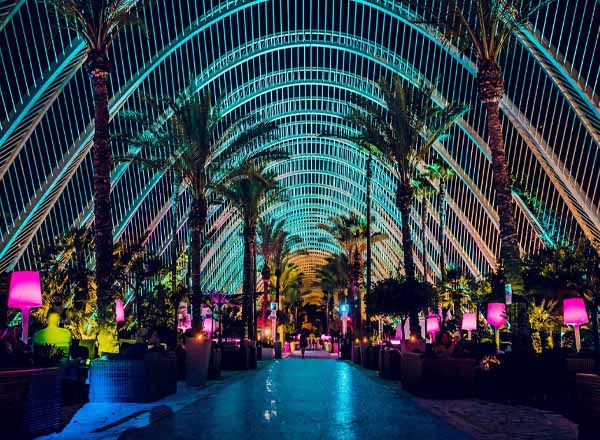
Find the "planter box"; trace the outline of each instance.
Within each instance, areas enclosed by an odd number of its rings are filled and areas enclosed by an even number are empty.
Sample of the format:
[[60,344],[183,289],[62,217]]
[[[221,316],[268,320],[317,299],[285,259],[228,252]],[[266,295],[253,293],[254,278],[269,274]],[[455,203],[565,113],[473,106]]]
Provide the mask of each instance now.
[[3,439],[15,439],[32,438],[60,430],[61,414],[61,377],[59,368],[41,368],[39,369],[15,370],[0,371],[0,413],[3,420],[1,430]]
[[379,376],[385,379],[392,380],[401,380],[401,369],[402,365],[401,362],[402,360],[400,351],[397,349],[385,347],[379,351]]
[[186,383],[191,386],[201,386],[205,385],[208,379],[208,374],[211,352],[211,347],[212,341],[207,338],[198,339],[191,337],[186,339]]
[[401,353],[401,373],[402,387],[416,394],[431,397],[459,397],[472,396],[475,391],[475,359],[445,358],[426,358],[423,354],[415,353]]
[[361,349],[360,345],[352,345],[351,348],[351,357],[352,361],[356,364],[361,364]]
[[210,358],[208,374],[208,380],[213,380],[220,379],[221,377],[222,352],[221,348],[213,348],[211,351]]
[[579,425],[579,440],[597,440],[600,432],[600,376],[593,374],[576,374],[576,421]]
[[143,359],[127,360],[117,359],[113,360],[97,359],[91,362],[89,377],[90,387],[90,402],[118,402],[141,403],[154,401],[176,392],[176,373],[177,369],[175,356],[171,353],[149,353]]
[[274,358],[274,352],[273,348],[269,347],[261,347],[261,359],[264,361],[269,360],[273,360]]
[[274,344],[275,358],[277,359],[281,359],[282,357],[282,346],[281,342],[277,342]]

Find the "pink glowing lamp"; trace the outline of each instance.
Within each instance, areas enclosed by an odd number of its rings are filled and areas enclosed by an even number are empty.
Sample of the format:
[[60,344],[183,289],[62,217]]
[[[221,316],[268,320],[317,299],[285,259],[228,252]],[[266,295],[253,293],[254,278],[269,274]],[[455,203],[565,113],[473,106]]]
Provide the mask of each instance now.
[[468,333],[468,340],[471,340],[471,337],[472,331],[477,329],[477,317],[476,313],[464,313],[463,316],[462,323],[462,327],[461,325],[462,330],[466,330]]
[[506,303],[488,303],[487,314],[487,322],[495,328],[496,340],[497,349],[501,348],[500,347],[499,328],[506,324]]
[[563,300],[563,319],[565,325],[572,325],[574,329],[576,348],[577,352],[579,352],[581,348],[580,331],[579,326],[588,322],[588,317],[587,312],[583,298],[576,297],[574,298],[568,298]]
[[42,306],[42,297],[40,277],[39,272],[33,271],[17,271],[12,273],[10,281],[8,303],[8,307],[20,309],[22,313],[22,341],[27,344],[28,340],[29,310],[35,308]]
[[431,340],[435,342],[435,335],[440,332],[439,316],[435,314],[429,314],[429,315],[426,321],[426,327],[427,331],[430,335]]
[[124,304],[122,299],[116,299],[115,302],[115,315],[116,321],[117,323],[121,323],[125,321],[125,319]]

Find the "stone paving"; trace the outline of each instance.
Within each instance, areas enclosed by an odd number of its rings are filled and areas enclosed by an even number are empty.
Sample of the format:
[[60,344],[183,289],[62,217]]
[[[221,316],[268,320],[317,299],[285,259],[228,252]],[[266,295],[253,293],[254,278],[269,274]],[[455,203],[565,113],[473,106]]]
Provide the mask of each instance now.
[[409,395],[400,389],[372,379],[348,362],[329,359],[304,359],[290,358],[269,363],[261,369],[217,390],[208,388],[202,398],[172,415],[166,416],[144,428],[131,428],[118,437],[123,440],[146,439],[262,439],[420,439],[466,439],[470,437],[424,409]]
[[337,360],[318,352],[309,352],[313,358],[301,359],[293,357],[281,360],[260,362],[258,371],[227,372],[223,380],[209,383],[207,388],[191,388],[180,382],[177,394],[150,404],[86,404],[77,413],[63,432],[47,436],[46,440],[171,439],[177,440],[198,439],[364,439],[444,439],[529,440],[540,439],[573,440],[577,438],[576,425],[557,414],[521,406],[512,406],[472,399],[449,400],[419,399],[403,391],[399,383],[381,380],[375,371],[365,370],[347,361]]

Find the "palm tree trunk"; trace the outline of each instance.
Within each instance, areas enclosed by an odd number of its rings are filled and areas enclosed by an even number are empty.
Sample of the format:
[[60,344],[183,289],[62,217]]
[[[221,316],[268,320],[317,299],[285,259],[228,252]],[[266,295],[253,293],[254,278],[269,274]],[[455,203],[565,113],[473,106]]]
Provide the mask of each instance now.
[[110,144],[108,104],[108,71],[101,68],[93,68],[91,73],[94,96],[94,144],[92,150],[92,159],[94,167],[94,217],[95,237],[94,244],[96,255],[96,280],[98,299],[98,318],[101,322],[112,317],[112,299],[110,278],[112,274],[113,243],[110,189],[110,174],[112,170],[112,156]]
[[244,242],[243,280],[243,302],[242,311],[243,319],[247,326],[245,334],[246,338],[255,340],[256,336],[255,327],[256,279],[255,261],[256,245],[256,224],[246,223],[243,230]]
[[428,262],[427,239],[428,218],[427,205],[427,200],[425,195],[422,200],[421,211],[421,217],[422,239],[422,245],[423,249],[422,251],[423,257],[424,279],[425,282],[428,282]]
[[443,283],[445,280],[446,269],[445,252],[445,230],[447,209],[446,196],[446,187],[444,182],[440,181],[439,204],[440,202],[440,222],[439,235],[440,257],[440,262],[441,282]]
[[252,234],[250,225],[245,225],[243,232],[244,246],[243,269],[243,291],[242,314],[242,320],[245,328],[244,335],[245,339],[250,339],[252,335],[252,322],[250,318],[251,310],[250,303],[252,296],[252,291],[251,287],[252,279],[253,260],[252,255]]
[[413,253],[412,249],[413,245],[410,228],[410,212],[412,201],[412,190],[409,183],[403,182],[398,183],[397,196],[397,205],[401,214],[402,230],[402,242],[403,254],[404,268],[406,279],[409,280],[414,281],[415,277],[415,269]]
[[[492,182],[495,192],[496,207],[499,214],[501,251],[500,255],[506,282],[512,286],[513,292],[518,295],[524,293],[524,286],[520,270],[520,259],[518,238],[515,219],[513,213],[510,179],[503,138],[502,128],[499,115],[499,103],[504,93],[504,85],[501,68],[497,62],[482,60],[478,63],[478,89],[479,97],[486,107],[489,143],[492,165]],[[513,323],[513,348],[520,350],[529,344],[527,332],[528,315],[526,304],[520,304],[518,300],[512,307],[517,309]]]
[[[173,176],[173,185],[171,197],[171,232],[172,238],[170,250],[171,264],[171,294],[176,296],[177,286],[177,259],[178,237],[177,231],[178,223],[178,215],[177,210],[178,200],[179,182],[177,176]],[[194,316],[198,315],[199,311],[193,309]]]
[[[402,241],[403,253],[404,269],[407,283],[415,285],[415,267],[413,253],[413,243],[410,228],[410,211],[412,203],[412,198],[413,192],[409,182],[399,182],[397,192],[397,205],[401,213],[402,231]],[[420,326],[417,306],[415,305],[411,310],[409,314],[411,335],[420,334]]]
[[[192,304],[194,310],[201,310],[202,295],[200,282],[201,262],[201,252],[202,248],[201,237],[206,222],[208,207],[206,198],[202,192],[200,195],[192,200],[189,222],[190,221],[191,238],[190,241],[191,280]],[[201,314],[195,313],[192,325],[194,332],[200,331],[203,326],[199,318]]]
[[[372,263],[372,251],[371,214],[371,195],[372,187],[371,189],[372,171],[372,153],[370,150],[367,162],[367,170],[366,174],[367,186],[366,209],[366,240],[367,244],[366,257],[366,294],[368,298],[370,294],[372,278],[371,279]],[[370,320],[368,314],[365,316],[367,330],[370,334]]]
[[[266,262],[261,272],[263,284],[262,307],[263,334],[263,339],[265,339],[265,329],[269,327],[267,326],[268,302],[269,289],[270,275],[270,271],[268,265]],[[272,335],[273,339],[277,335]]]
[[276,287],[275,285],[276,291],[276,297],[275,299],[278,305],[278,310],[281,309],[280,298],[280,284],[281,270],[282,269],[278,268],[276,270]]
[[113,298],[111,284],[113,257],[112,215],[110,174],[112,170],[112,157],[109,128],[108,89],[109,66],[107,58],[101,53],[90,53],[88,64],[92,82],[95,111],[94,116],[94,133],[92,155],[94,172],[93,179],[94,217],[95,238],[94,242],[95,252],[95,270],[97,290],[97,312],[100,325],[115,329],[113,306]]

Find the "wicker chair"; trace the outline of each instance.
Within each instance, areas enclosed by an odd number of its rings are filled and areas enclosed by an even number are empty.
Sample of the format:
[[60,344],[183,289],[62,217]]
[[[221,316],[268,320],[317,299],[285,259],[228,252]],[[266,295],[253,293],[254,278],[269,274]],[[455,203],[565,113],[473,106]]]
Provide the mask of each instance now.
[[0,411],[3,420],[2,429],[3,439],[16,439],[31,438],[60,430],[61,414],[61,389],[60,370],[56,368],[42,368],[36,369],[0,371]]
[[579,440],[596,440],[600,431],[600,376],[593,374],[576,374],[576,420],[579,425]]
[[177,368],[176,359],[173,353],[148,353],[143,360],[129,360],[117,359],[113,360],[99,359],[92,361],[90,371],[90,402],[118,402],[141,403],[154,401],[176,392],[176,378]]

